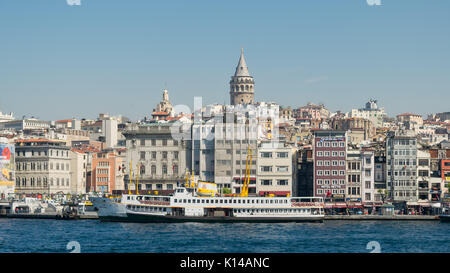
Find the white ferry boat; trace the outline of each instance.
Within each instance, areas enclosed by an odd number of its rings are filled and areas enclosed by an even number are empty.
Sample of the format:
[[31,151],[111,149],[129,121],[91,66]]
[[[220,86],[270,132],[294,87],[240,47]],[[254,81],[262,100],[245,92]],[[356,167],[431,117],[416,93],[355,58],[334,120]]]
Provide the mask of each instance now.
[[98,210],[99,219],[103,221],[146,222],[322,222],[324,218],[324,205],[322,197],[228,197],[199,195],[194,188],[177,187],[173,195],[169,196],[151,195],[123,194],[121,198],[91,197],[91,201]]

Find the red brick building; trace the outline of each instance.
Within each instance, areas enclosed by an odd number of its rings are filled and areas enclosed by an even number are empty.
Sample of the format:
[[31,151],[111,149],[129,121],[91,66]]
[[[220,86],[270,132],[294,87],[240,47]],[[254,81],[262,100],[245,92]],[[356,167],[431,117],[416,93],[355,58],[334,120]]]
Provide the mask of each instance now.
[[314,169],[314,193],[313,191],[314,196],[321,196],[325,198],[344,199],[346,190],[346,162],[347,140],[346,131],[322,130],[313,130],[313,147]]

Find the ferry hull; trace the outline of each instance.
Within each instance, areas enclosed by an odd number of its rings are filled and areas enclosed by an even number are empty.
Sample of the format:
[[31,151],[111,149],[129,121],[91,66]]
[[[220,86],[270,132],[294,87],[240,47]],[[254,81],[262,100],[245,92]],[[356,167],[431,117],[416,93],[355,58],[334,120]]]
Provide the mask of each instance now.
[[450,215],[440,215],[439,218],[441,222],[450,222]]
[[141,214],[127,213],[127,217],[102,217],[101,220],[104,221],[124,221],[129,222],[152,223],[171,223],[194,222],[219,223],[247,222],[258,223],[272,223],[295,222],[323,222],[324,217],[322,216],[289,217],[241,217],[219,216],[190,216],[148,215]]

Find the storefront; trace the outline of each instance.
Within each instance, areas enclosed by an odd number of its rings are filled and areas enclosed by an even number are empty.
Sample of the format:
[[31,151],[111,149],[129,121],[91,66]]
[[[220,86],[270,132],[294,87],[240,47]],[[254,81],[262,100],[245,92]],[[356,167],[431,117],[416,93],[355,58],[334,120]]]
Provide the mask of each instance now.
[[364,202],[363,204],[364,210],[364,214],[369,215],[377,215],[381,214],[381,207],[383,204],[383,202]]

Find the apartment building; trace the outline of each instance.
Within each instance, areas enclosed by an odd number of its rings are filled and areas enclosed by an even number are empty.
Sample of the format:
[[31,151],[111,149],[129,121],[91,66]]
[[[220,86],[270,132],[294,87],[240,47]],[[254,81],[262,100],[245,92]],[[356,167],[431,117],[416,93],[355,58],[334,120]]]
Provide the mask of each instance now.
[[[130,190],[135,191],[137,186],[141,192],[147,192],[169,193],[173,191],[179,182],[184,180],[187,170],[190,170],[191,156],[190,150],[191,140],[180,139],[180,140],[173,138],[171,129],[174,123],[149,123],[147,124],[135,124],[127,126],[123,133],[126,139],[126,161],[124,165],[125,183],[125,190]],[[130,167],[131,169],[131,183],[130,180]]]
[[386,148],[386,157],[387,163],[386,168],[387,176],[387,188],[389,191],[390,197],[394,203],[407,202],[406,205],[415,205],[418,200],[417,167],[417,142],[415,134],[410,131],[399,130],[397,131],[388,133]]
[[99,192],[104,193],[111,193],[120,192],[125,190],[124,181],[124,176],[123,172],[122,161],[120,157],[116,153],[112,151],[101,151],[103,152],[96,153],[92,155],[92,161],[91,165],[92,167],[90,179],[88,186],[89,191]]
[[362,201],[366,206],[374,205],[376,192],[375,183],[375,154],[373,150],[361,148],[361,193]]
[[313,130],[313,147],[314,169],[314,196],[319,196],[326,197],[337,200],[340,199],[345,199],[346,193],[346,181],[347,177],[346,170],[347,144],[347,136],[345,131],[325,130]]
[[62,193],[67,194],[71,192],[71,168],[70,147],[66,146],[65,142],[61,141],[45,139],[27,139],[23,140],[16,140],[15,144],[16,162],[16,193],[21,194],[47,194]]
[[359,149],[351,150],[351,149],[347,151],[346,165],[347,167],[346,171],[347,175],[347,182],[346,187],[347,185],[346,202],[355,202],[361,203],[362,186],[361,181],[362,183],[361,173],[362,169],[361,158],[361,153]]
[[70,153],[71,169],[70,190],[70,194],[75,195],[81,194],[85,194],[87,185],[86,181],[87,177],[87,168],[88,154],[84,153],[72,149]]
[[292,149],[283,142],[263,142],[258,145],[257,164],[257,180],[256,187],[257,195],[263,196],[271,194],[278,196],[293,196],[293,189],[297,186],[293,184]]

